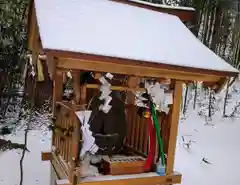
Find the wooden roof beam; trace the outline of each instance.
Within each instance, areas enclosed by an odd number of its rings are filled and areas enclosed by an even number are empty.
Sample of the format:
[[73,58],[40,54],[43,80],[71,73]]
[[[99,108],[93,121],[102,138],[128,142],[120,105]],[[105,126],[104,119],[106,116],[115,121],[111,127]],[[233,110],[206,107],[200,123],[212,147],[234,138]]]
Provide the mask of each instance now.
[[171,14],[177,16],[182,20],[180,21],[187,22],[191,22],[195,20],[195,10],[194,8],[186,7],[175,7],[164,5],[155,5],[152,3],[148,3],[131,0],[111,0],[113,1],[126,4],[133,6],[135,6],[141,8],[147,9],[159,12]]
[[59,68],[65,70],[86,70],[91,71],[106,72],[129,75],[139,76],[143,77],[164,78],[179,79],[177,80],[187,81],[190,79],[196,81],[201,81],[216,82],[218,81],[220,77],[218,76],[212,75],[200,74],[189,72],[185,72],[176,70],[172,70],[164,68],[159,68],[142,66],[138,66],[129,64],[129,65],[119,63],[115,63],[99,61],[85,60],[81,59],[65,58],[59,58],[57,68]]

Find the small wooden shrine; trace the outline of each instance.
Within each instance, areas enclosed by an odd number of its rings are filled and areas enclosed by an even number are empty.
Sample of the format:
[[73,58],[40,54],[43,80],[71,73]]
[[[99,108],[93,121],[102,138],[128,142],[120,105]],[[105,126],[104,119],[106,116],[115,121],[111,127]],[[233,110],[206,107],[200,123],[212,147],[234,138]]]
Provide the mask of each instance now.
[[[53,131],[52,142],[52,151],[42,153],[42,160],[51,160],[53,184],[64,185],[80,184],[89,185],[108,185],[113,184],[140,185],[174,184],[181,183],[182,174],[174,171],[174,161],[183,83],[188,83],[194,81],[202,81],[215,90],[219,89],[227,78],[237,76],[239,71],[229,65],[201,43],[188,29],[183,22],[194,21],[194,9],[151,4],[133,0],[82,0],[77,1],[55,0],[33,0],[31,4],[29,16],[28,42],[29,49],[32,53],[32,65],[37,69],[36,74],[40,73],[39,54],[45,54],[49,74],[53,82],[53,123],[50,127]],[[71,96],[65,96],[66,84],[70,84],[72,88]]]

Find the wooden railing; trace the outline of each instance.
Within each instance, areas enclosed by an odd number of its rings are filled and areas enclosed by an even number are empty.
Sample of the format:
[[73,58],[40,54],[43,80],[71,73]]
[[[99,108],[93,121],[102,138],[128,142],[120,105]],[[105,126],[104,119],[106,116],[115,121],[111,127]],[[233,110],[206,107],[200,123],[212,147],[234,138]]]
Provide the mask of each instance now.
[[145,118],[139,116],[137,113],[138,108],[135,106],[128,106],[126,109],[126,113],[128,125],[128,129],[127,134],[125,145],[130,148],[139,153],[139,154],[146,155],[148,154],[148,135],[147,124]]
[[[125,141],[125,145],[130,149],[143,156],[146,156],[148,153],[149,136],[147,123],[145,118],[139,116],[137,112],[138,111],[138,107],[131,105],[133,106],[127,106],[126,111],[128,125],[128,129],[127,136]],[[164,148],[164,152],[167,156],[167,152],[169,137],[169,116],[159,115],[158,118],[159,123],[161,130],[161,135],[163,142]],[[155,153],[156,161],[158,157],[159,159],[159,145],[157,141],[156,150],[156,155]]]
[[58,163],[60,160],[61,172],[62,170],[71,182],[72,180],[74,171],[79,162],[78,158],[80,149],[81,141],[80,122],[75,114],[75,111],[80,110],[83,108],[81,106],[77,106],[73,103],[61,102],[57,102],[56,111],[56,119],[53,128],[54,128],[52,145],[55,148],[53,153],[57,159]]

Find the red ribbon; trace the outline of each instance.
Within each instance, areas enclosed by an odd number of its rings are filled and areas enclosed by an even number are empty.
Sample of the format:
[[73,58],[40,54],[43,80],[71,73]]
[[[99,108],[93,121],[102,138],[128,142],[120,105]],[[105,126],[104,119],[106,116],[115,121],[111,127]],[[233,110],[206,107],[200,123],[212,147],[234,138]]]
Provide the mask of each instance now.
[[148,129],[149,135],[149,150],[148,154],[144,168],[145,171],[150,171],[152,166],[155,154],[156,148],[156,133],[155,128],[153,124],[152,117],[150,116],[151,117],[147,118]]

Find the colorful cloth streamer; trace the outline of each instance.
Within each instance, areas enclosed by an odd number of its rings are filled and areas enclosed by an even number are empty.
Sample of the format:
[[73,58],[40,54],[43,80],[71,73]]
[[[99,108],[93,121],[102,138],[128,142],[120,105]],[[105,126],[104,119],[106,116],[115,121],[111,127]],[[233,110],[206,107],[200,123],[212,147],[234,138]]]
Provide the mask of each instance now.
[[158,141],[160,150],[161,158],[162,165],[165,165],[165,159],[164,152],[163,143],[160,132],[160,128],[156,113],[156,111],[154,103],[151,102],[151,111],[153,119],[153,120],[155,127]]
[[[156,148],[156,133],[153,123],[152,117],[151,116],[147,118],[148,129],[149,135],[149,150],[147,159],[144,167],[145,171],[150,171],[152,166],[155,154]],[[148,111],[150,111],[149,109]]]
[[159,123],[157,118],[155,106],[153,102],[150,102],[149,105],[150,109],[147,110],[151,112],[151,116],[147,118],[148,129],[149,135],[149,150],[146,162],[144,167],[145,171],[150,171],[152,166],[156,150],[156,135],[157,137],[157,138],[160,150],[161,160],[162,165],[165,166],[165,158],[164,154],[163,143],[160,132],[160,128]]

